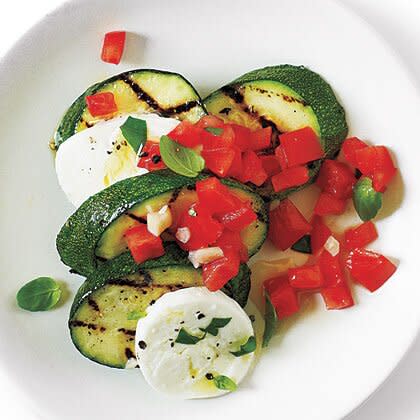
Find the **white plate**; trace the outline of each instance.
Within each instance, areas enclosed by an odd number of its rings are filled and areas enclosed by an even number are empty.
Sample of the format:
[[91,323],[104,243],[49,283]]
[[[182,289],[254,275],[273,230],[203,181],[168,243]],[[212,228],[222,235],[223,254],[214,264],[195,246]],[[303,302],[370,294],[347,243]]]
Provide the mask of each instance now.
[[[251,419],[272,413],[288,420],[340,419],[368,397],[391,372],[415,338],[420,322],[417,239],[419,231],[416,215],[420,204],[416,190],[420,178],[418,130],[419,98],[404,69],[388,48],[363,22],[335,3],[329,1],[267,0],[263,2],[214,0],[209,2],[157,0],[99,0],[70,2],[46,18],[26,35],[0,64],[1,190],[0,216],[2,227],[0,281],[0,358],[2,365],[46,420],[140,418],[147,419],[224,418]],[[50,275],[66,281],[73,294],[81,279],[69,275],[55,252],[55,235],[72,209],[57,185],[52,158],[47,145],[58,119],[75,97],[93,82],[129,68],[152,67],[178,71],[191,80],[203,95],[245,71],[262,66],[287,62],[306,65],[319,72],[333,85],[347,111],[352,133],[393,148],[404,176],[404,185],[397,181],[386,198],[386,212],[393,215],[378,221],[380,239],[373,248],[400,259],[398,273],[375,295],[356,287],[357,307],[341,312],[326,312],[319,301],[287,327],[284,335],[276,338],[240,391],[220,399],[196,401],[173,401],[159,395],[146,385],[138,371],[127,372],[104,368],[81,357],[71,344],[66,324],[70,301],[52,312],[32,314],[17,309],[14,302],[15,291],[27,281],[39,275]],[[103,64],[98,58],[103,34],[113,29],[124,29],[138,34],[129,38],[125,62],[119,67]]]

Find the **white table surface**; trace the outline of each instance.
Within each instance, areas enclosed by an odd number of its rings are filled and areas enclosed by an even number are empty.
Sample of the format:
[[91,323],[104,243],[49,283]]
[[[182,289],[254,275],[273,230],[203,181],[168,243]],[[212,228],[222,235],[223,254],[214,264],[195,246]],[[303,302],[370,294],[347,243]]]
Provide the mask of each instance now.
[[[401,57],[420,87],[420,1],[416,0],[336,0],[342,2],[372,25]],[[420,420],[420,400],[419,396],[420,382],[420,338],[415,343],[397,369],[385,383],[364,405],[348,416],[345,420]],[[4,2],[0,16],[0,57],[4,54],[25,31],[47,13],[63,2],[63,0],[46,0],[28,1]],[[32,420],[39,419],[29,409],[20,396],[20,392],[12,386],[0,371],[0,418],[10,420]],[[392,335],[398,332],[389,331]]]

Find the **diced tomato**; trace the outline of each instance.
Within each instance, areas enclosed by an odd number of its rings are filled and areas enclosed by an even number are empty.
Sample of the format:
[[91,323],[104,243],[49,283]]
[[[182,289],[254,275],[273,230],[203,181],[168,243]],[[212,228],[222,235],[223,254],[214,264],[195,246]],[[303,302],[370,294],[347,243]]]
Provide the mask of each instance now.
[[384,192],[386,188],[396,174],[396,169],[393,163],[392,158],[388,150],[385,146],[371,146],[356,151],[355,153],[356,167],[365,175],[369,176],[372,180],[374,189],[379,192]]
[[357,248],[362,248],[369,244],[379,237],[375,226],[372,221],[367,221],[358,226],[354,228],[349,229],[345,231],[345,245],[346,249],[351,250]]
[[243,202],[236,198],[236,208],[232,211],[227,212],[222,215],[218,218],[219,220],[225,228],[235,232],[239,232],[246,227],[256,220],[257,220],[257,216],[253,210],[249,202]]
[[368,145],[364,142],[356,137],[352,137],[347,139],[346,139],[343,144],[341,149],[343,153],[345,160],[350,164],[356,168],[357,164],[355,156],[355,152],[358,150],[368,147]]
[[261,160],[263,168],[267,174],[268,177],[272,177],[272,176],[277,174],[281,171],[281,167],[278,160],[276,156],[272,155],[260,155],[259,158]]
[[316,265],[305,265],[300,267],[292,268],[288,269],[288,279],[291,286],[297,289],[318,289],[324,285],[324,279],[320,269],[319,265],[315,264]]
[[152,142],[148,140],[143,147],[139,155],[140,158],[137,165],[139,168],[143,168],[149,171],[153,171],[162,169],[167,168],[161,157],[159,143]]
[[325,285],[321,290],[321,294],[328,310],[343,309],[354,305],[354,303],[350,289],[347,284],[339,255],[333,256],[327,251],[323,251],[320,256],[318,263],[324,278]]
[[312,227],[307,221],[301,213],[290,200],[286,199],[281,201],[278,207],[270,211],[270,217],[269,238],[278,249],[285,250],[289,248],[302,237],[311,231]]
[[[205,130],[205,129],[201,131],[201,142],[204,150],[209,151],[215,150],[223,148],[233,148],[235,145],[235,135],[233,129],[227,125],[219,129],[223,131],[219,134],[215,134],[209,131]],[[220,128],[218,127],[212,127],[215,128]]]
[[233,146],[232,150],[234,151],[234,157],[231,165],[228,172],[227,176],[239,179],[241,178],[243,166],[242,161],[242,153],[240,149],[236,146]]
[[235,145],[242,151],[248,150],[249,148],[250,139],[252,131],[248,128],[237,124],[230,124],[230,127],[234,130]]
[[139,225],[131,228],[126,231],[124,235],[127,245],[135,262],[139,264],[150,259],[156,258],[164,255],[164,250],[161,238],[155,236],[149,232],[146,224],[139,224]]
[[245,151],[242,156],[242,167],[243,165],[242,174],[240,180],[245,183],[246,182],[250,182],[257,186],[261,186],[268,178],[267,174],[264,169],[261,161],[258,157],[254,151]]
[[356,182],[356,179],[352,170],[346,164],[333,160],[325,160],[321,167],[316,183],[322,190],[322,191],[330,194],[339,199],[345,200],[352,197],[352,191],[353,187]]
[[313,254],[317,254],[324,246],[328,238],[332,235],[332,231],[328,227],[320,216],[314,216],[312,220],[311,246]]
[[362,285],[369,290],[373,292],[382,286],[394,273],[397,267],[388,259],[383,255],[361,248],[357,248],[351,251],[346,262],[346,265],[349,270],[352,277],[356,282]]
[[221,236],[224,227],[210,215],[212,214],[203,206],[194,203],[181,217],[178,224],[179,228],[185,227],[189,229],[190,233],[190,240],[186,243],[178,243],[182,248],[190,251],[210,246],[215,243],[217,239]]
[[273,187],[275,192],[281,191],[289,188],[302,185],[309,181],[309,169],[305,166],[294,166],[296,167],[289,168],[273,176],[271,180]]
[[271,127],[265,127],[251,132],[251,135],[250,140],[248,146],[248,150],[252,150],[256,151],[268,148],[271,145],[272,129]]
[[126,39],[126,32],[122,31],[113,31],[105,34],[101,56],[101,59],[105,62],[115,64],[119,64],[121,60],[123,53],[125,45]]
[[94,117],[100,117],[109,115],[114,113],[118,111],[114,96],[112,92],[103,92],[92,95],[86,96],[86,101],[87,107],[90,113]]
[[217,128],[222,128],[226,125],[225,124],[221,119],[215,116],[211,115],[205,115],[196,123],[196,127],[203,129],[206,128],[210,127]]
[[284,148],[284,151],[287,161],[289,167],[300,165],[322,158],[324,155],[320,141],[313,129],[309,127],[282,134],[279,137],[281,146]]
[[233,148],[219,148],[221,149],[209,150],[202,150],[201,154],[205,161],[207,168],[212,172],[220,177],[226,177],[232,164],[235,157],[235,152]]
[[299,303],[297,294],[295,290],[290,286],[287,274],[279,277],[269,279],[264,282],[264,287],[268,294],[270,298],[271,302],[276,310],[278,318],[281,319],[292,315],[299,311]]
[[247,248],[244,244],[239,232],[235,232],[225,229],[222,234],[213,246],[220,247],[224,252],[229,248],[233,250],[239,254],[241,262],[245,263],[249,260],[249,256]]
[[333,214],[334,215],[340,215],[345,211],[346,207],[346,200],[339,199],[332,195],[331,194],[322,192],[319,197],[314,209],[314,214],[321,216]]
[[236,210],[236,202],[232,196],[228,188],[224,185],[215,177],[212,177],[196,182],[196,189],[199,203],[213,215],[217,213],[225,213]]
[[180,144],[186,147],[192,148],[196,147],[200,145],[202,141],[201,135],[203,130],[197,127],[188,120],[184,120],[175,127],[172,131],[168,133],[168,137]]
[[238,253],[233,250],[225,249],[224,252],[224,257],[207,264],[204,264],[202,268],[203,278],[204,285],[211,291],[216,291],[220,289],[229,281],[233,278],[238,275],[239,271],[240,261]]
[[287,169],[289,165],[288,164],[287,157],[286,157],[284,149],[282,145],[279,145],[275,150],[275,155],[282,170],[286,170]]

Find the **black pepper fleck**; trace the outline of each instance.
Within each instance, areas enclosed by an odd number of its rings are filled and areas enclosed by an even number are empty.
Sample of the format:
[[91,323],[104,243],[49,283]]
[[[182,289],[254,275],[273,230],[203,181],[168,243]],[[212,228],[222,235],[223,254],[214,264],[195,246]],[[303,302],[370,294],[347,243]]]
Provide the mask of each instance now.
[[255,322],[255,318],[256,320],[255,315],[249,315],[249,318],[251,322]]
[[158,164],[161,160],[161,156],[157,155],[154,155],[151,160],[153,160],[151,161],[155,164]]
[[139,348],[143,350],[147,347],[147,344],[143,341],[142,340],[138,342]]
[[173,348],[175,344],[174,342],[173,342],[169,345]]
[[205,317],[205,315],[201,313],[199,315],[198,313],[197,319],[199,320]]
[[211,380],[213,380],[214,379],[213,374],[209,373],[208,373],[205,375],[206,379]]

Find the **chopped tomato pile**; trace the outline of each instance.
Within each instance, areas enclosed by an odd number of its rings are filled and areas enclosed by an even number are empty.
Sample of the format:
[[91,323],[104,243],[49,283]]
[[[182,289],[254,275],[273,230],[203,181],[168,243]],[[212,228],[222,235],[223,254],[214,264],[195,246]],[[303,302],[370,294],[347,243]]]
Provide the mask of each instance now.
[[[346,140],[342,148],[343,161],[329,160],[323,161],[316,183],[321,190],[314,209],[312,220],[308,221],[291,201],[286,199],[270,212],[270,221],[269,238],[275,247],[283,251],[290,248],[307,235],[310,235],[310,249],[301,251],[311,254],[306,264],[300,267],[290,268],[287,273],[265,281],[264,288],[276,310],[278,318],[289,316],[299,311],[299,296],[303,294],[320,293],[328,310],[352,307],[354,302],[348,280],[350,279],[373,292],[382,286],[396,271],[396,266],[385,256],[365,248],[379,237],[375,224],[370,220],[346,230],[343,236],[334,234],[325,222],[323,216],[341,214],[346,210],[348,202],[351,198],[355,201],[354,188],[358,181],[355,172],[355,168],[371,180],[374,194],[383,193],[397,172],[387,147],[381,146],[370,146],[355,137]],[[298,162],[300,157],[294,156],[292,162]],[[271,168],[272,162],[267,160],[266,167]],[[286,147],[285,154],[294,155]],[[362,205],[369,206],[370,202],[366,200]]]
[[215,116],[205,116],[195,124],[184,121],[168,134],[171,139],[186,147],[191,148],[199,152],[204,159],[208,169],[220,178],[231,177],[245,183],[252,183],[258,187],[270,181],[275,192],[281,191],[307,183],[311,177],[307,164],[322,158],[324,154],[319,139],[314,131],[309,127],[283,134],[274,139],[271,127],[262,128],[254,130],[232,123],[225,123]]
[[[244,201],[230,191],[221,181],[214,177],[210,177],[196,183],[197,200],[171,210],[168,206],[164,207],[157,212],[148,214],[147,224],[138,223],[135,227],[128,229],[124,235],[128,247],[136,263],[141,263],[149,259],[161,257],[164,253],[161,235],[167,229],[175,234],[175,238],[180,247],[189,252],[189,258],[195,267],[202,266],[203,280],[208,289],[214,291],[218,290],[238,274],[240,263],[248,261],[248,251],[241,238],[241,231],[257,220],[257,216],[252,207],[250,202]],[[159,236],[154,235],[159,232]]]

